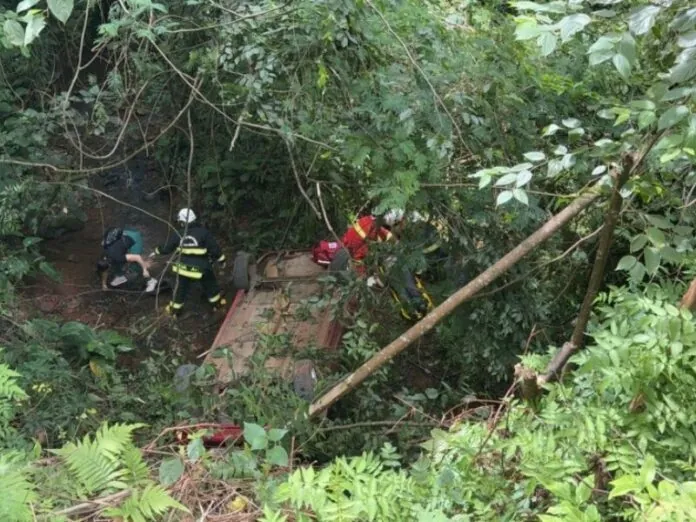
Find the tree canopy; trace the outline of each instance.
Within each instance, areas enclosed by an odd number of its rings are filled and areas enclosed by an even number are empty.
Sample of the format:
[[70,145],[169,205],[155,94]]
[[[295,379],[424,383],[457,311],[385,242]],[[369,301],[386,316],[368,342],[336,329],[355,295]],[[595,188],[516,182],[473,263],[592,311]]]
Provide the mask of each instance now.
[[[0,491],[9,492],[0,506],[2,520],[68,519],[170,520],[688,520],[696,510],[693,475],[693,296],[679,300],[693,276],[696,124],[696,9],[686,0],[423,1],[401,0],[177,0],[166,4],[142,0],[104,2],[26,0],[0,3]],[[127,212],[127,220],[166,232],[173,226],[143,204],[163,196],[170,208],[192,205],[228,251],[264,252],[309,247],[320,239],[335,239],[359,216],[399,208],[422,215],[440,239],[442,256],[433,264],[407,226],[398,243],[374,246],[367,265],[394,258],[399,266],[424,274],[438,309],[410,330],[388,292],[371,291],[357,275],[329,276],[326,283],[342,305],[359,296],[355,311],[336,310],[346,327],[339,354],[320,376],[319,396],[344,386],[326,417],[266,373],[262,364],[237,387],[216,394],[210,367],[199,366],[184,389],[177,380],[182,363],[200,364],[196,335],[159,322],[156,305],[128,326],[116,319],[79,316],[35,310],[34,290],[54,282],[71,285],[55,262],[55,249],[86,273],[95,261],[71,245],[93,241],[88,223],[104,217],[104,201]],[[241,445],[213,451],[202,444],[207,422],[220,417],[244,427]],[[110,175],[147,190],[131,201],[110,189]],[[289,340],[268,335],[261,358],[287,348]],[[113,308],[138,305],[127,295]],[[402,345],[382,358],[393,341]]]

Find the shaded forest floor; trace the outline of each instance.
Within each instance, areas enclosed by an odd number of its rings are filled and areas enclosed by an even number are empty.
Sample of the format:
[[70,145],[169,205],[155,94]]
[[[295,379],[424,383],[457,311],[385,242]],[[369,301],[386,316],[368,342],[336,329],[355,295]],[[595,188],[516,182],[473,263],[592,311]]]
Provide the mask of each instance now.
[[[185,313],[175,321],[164,314],[164,308],[171,298],[171,292],[163,292],[157,297],[146,295],[138,289],[119,289],[101,290],[96,265],[102,251],[100,244],[105,230],[112,226],[134,229],[142,233],[145,256],[166,240],[172,231],[167,224],[176,210],[170,202],[166,191],[147,197],[158,189],[159,180],[152,163],[146,160],[137,160],[122,168],[96,175],[90,181],[90,190],[83,206],[89,220],[80,231],[68,233],[56,239],[45,240],[41,245],[42,253],[60,275],[60,282],[43,275],[27,281],[20,294],[20,307],[30,317],[40,313],[65,321],[80,321],[94,328],[111,329],[131,337],[137,344],[136,361],[150,349],[169,350],[178,353],[183,360],[195,360],[197,354],[207,350],[212,342],[222,318],[214,315],[198,289],[194,288],[186,303]],[[229,299],[233,291],[224,273],[218,273],[219,281]],[[166,267],[162,262],[150,270],[158,278]],[[101,191],[111,197],[104,196],[95,191]]]

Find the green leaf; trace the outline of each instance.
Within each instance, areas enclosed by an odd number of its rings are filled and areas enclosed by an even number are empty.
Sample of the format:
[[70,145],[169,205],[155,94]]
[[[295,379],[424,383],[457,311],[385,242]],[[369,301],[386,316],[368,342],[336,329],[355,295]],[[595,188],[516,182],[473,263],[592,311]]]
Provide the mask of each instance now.
[[679,105],[671,108],[661,115],[658,122],[658,130],[662,130],[667,129],[672,127],[687,117],[690,113],[689,109],[683,105]]
[[684,138],[682,134],[674,134],[667,136],[663,137],[655,146],[655,150],[662,150],[669,149],[680,146],[683,142]]
[[615,54],[614,50],[606,50],[602,51],[596,52],[589,55],[589,62],[590,66],[598,65],[607,61],[611,59]]
[[663,164],[668,163],[676,159],[682,155],[682,149],[673,149],[660,156],[659,160]]
[[244,426],[243,433],[245,441],[250,445],[252,450],[258,450],[265,449],[268,444],[268,439],[264,428],[256,424],[244,422]]
[[574,129],[579,127],[581,123],[579,119],[573,118],[562,119],[562,124],[566,127],[570,129]]
[[643,35],[651,30],[659,13],[660,13],[661,9],[660,7],[651,5],[638,9],[631,14],[628,21],[629,30],[634,34],[639,35]]
[[629,32],[623,34],[621,39],[617,45],[616,50],[617,54],[623,55],[628,61],[631,65],[635,64],[637,56],[636,55],[636,43],[634,39]]
[[696,31],[691,31],[691,32],[680,36],[677,41],[677,45],[683,48],[687,48],[696,46]]
[[512,199],[513,197],[513,192],[509,190],[505,190],[498,195],[496,201],[496,205],[500,206],[506,203]]
[[525,205],[529,204],[527,193],[523,190],[519,188],[516,188],[512,190],[513,197],[521,203]]
[[516,41],[517,40],[523,41],[538,37],[541,31],[537,24],[535,20],[525,20],[525,21],[517,25],[515,32]]
[[184,471],[184,463],[178,456],[173,458],[167,459],[161,462],[159,470],[159,479],[161,484],[166,487],[170,486],[179,480]]
[[630,270],[638,261],[636,257],[628,255],[621,258],[621,259],[617,265],[616,270]]
[[630,277],[635,281],[641,281],[644,277],[646,273],[645,267],[642,263],[638,262],[629,270]]
[[630,107],[637,110],[649,111],[653,111],[657,108],[654,102],[650,100],[634,100],[629,103]]
[[20,13],[29,9],[38,3],[39,3],[39,0],[23,0],[17,5],[16,9],[16,13]]
[[287,452],[281,445],[276,445],[266,453],[266,459],[270,464],[281,467],[287,467],[289,462],[289,457]]
[[557,46],[558,40],[554,34],[550,32],[545,32],[536,40],[541,50],[542,56],[548,56],[553,53]]
[[515,1],[515,8],[519,10],[531,10],[537,12],[546,12],[562,14],[566,13],[566,7],[563,2],[550,2],[542,4],[536,2],[528,1],[521,1]]
[[596,176],[604,173],[605,171],[606,173],[607,167],[604,165],[600,165],[596,167],[595,168],[591,173],[592,176]]
[[612,61],[615,67],[621,76],[626,80],[630,79],[631,69],[631,65],[628,59],[623,55],[618,53],[613,56]]
[[658,247],[662,246],[666,243],[666,239],[664,233],[659,229],[655,227],[649,227],[646,232],[648,237],[652,244]]
[[510,173],[503,176],[496,181],[495,186],[504,186],[509,185],[517,181],[517,174],[515,173]]
[[528,183],[532,178],[532,174],[529,170],[525,170],[518,173],[515,185],[517,188],[522,187]]
[[675,88],[665,91],[660,100],[661,101],[672,101],[689,96],[695,93],[696,89],[692,87],[678,87],[680,88]]
[[557,125],[552,123],[544,129],[542,136],[543,137],[554,135],[558,130],[561,130],[561,127]]
[[47,0],[48,7],[50,12],[60,21],[65,24],[70,16],[73,10],[74,4],[74,0]]
[[29,45],[40,33],[44,28],[46,26],[46,22],[42,14],[35,14],[32,12],[30,17],[27,23],[24,42],[25,46]]
[[648,242],[648,238],[645,234],[640,234],[633,238],[630,244],[630,253],[634,253],[643,249]]
[[617,43],[620,41],[621,37],[619,36],[613,37],[604,35],[606,36],[602,36],[588,49],[587,54],[591,54],[599,52],[608,51],[613,51]]
[[543,161],[546,157],[544,153],[540,151],[534,151],[530,152],[524,153],[524,158],[530,161],[535,162]]
[[61,281],[61,274],[49,263],[43,261],[39,263],[39,269],[42,272],[54,281],[59,282]]
[[190,461],[195,462],[199,459],[204,455],[206,451],[201,438],[196,438],[190,442],[187,446],[187,455]]
[[595,141],[595,147],[605,147],[614,143],[613,141],[607,138],[603,138],[600,140]]
[[653,124],[657,119],[655,112],[651,111],[642,111],[638,117],[638,121],[639,129],[643,130]]
[[686,82],[696,75],[696,47],[692,47],[683,50],[678,56],[673,67],[669,70],[669,79],[673,84]]
[[640,476],[643,486],[646,487],[653,482],[656,475],[656,459],[651,455],[647,455],[641,468],[640,472]]
[[560,34],[562,42],[566,42],[591,22],[591,18],[585,14],[574,14],[562,18],[558,24],[560,27]]
[[624,495],[627,493],[642,489],[636,477],[629,475],[625,475],[611,482],[612,488],[609,494],[609,499]]
[[288,429],[280,429],[274,428],[269,430],[267,435],[269,440],[273,442],[277,442],[281,440],[288,433]]
[[661,229],[671,229],[673,225],[671,221],[666,218],[662,216],[656,215],[645,215],[646,219],[654,226]]
[[653,247],[649,247],[644,250],[644,263],[648,274],[653,275],[656,273],[660,265],[661,260],[661,256],[659,251]]
[[3,25],[3,29],[6,37],[8,41],[11,45],[18,46],[22,46],[24,43],[24,29],[21,24],[15,20],[6,20]]
[[692,29],[696,20],[696,9],[690,9],[681,11],[679,15],[673,19],[670,23],[669,28],[675,31],[681,32],[687,30]]

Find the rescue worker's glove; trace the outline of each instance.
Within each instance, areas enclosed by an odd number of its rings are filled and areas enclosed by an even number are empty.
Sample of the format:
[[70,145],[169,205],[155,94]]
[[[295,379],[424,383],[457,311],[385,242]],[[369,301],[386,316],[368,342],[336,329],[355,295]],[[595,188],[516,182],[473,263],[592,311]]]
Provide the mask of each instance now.
[[385,287],[383,283],[378,277],[374,276],[370,276],[367,280],[367,284],[368,288],[376,287],[381,288]]

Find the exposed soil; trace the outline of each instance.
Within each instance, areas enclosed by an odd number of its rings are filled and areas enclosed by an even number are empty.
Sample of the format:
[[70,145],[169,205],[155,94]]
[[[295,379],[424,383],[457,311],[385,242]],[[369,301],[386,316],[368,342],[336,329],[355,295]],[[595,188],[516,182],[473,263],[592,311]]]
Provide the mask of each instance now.
[[[171,230],[167,224],[176,210],[171,208],[167,191],[161,191],[153,197],[147,196],[158,189],[158,178],[151,163],[140,159],[125,167],[94,176],[91,182],[91,188],[104,192],[118,201],[96,194],[89,197],[88,221],[82,230],[42,243],[42,253],[61,275],[61,282],[56,282],[42,275],[29,282],[22,291],[23,307],[29,314],[38,311],[65,321],[80,321],[93,327],[117,330],[131,337],[142,348],[154,348],[179,353],[184,359],[195,360],[195,355],[206,350],[212,342],[222,318],[214,315],[197,288],[190,293],[182,318],[173,321],[164,314],[164,308],[170,299],[172,293],[164,293],[157,297],[146,295],[137,289],[101,291],[95,264],[101,254],[101,241],[104,231],[111,226],[125,227],[139,231],[143,236],[144,256],[166,240]],[[219,274],[220,283],[229,298],[233,289],[225,283],[225,274]],[[163,266],[150,269],[154,276],[160,276]]]

